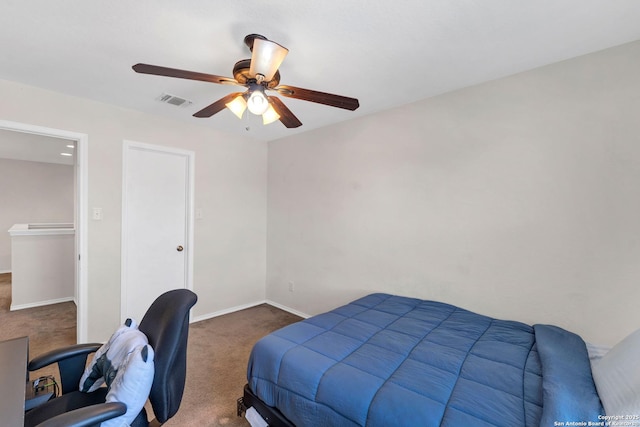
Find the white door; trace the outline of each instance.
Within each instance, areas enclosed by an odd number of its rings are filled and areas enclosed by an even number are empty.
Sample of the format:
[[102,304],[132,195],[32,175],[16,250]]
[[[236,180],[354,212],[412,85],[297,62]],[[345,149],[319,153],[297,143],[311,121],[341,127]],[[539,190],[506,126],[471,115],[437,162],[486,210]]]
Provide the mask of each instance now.
[[157,296],[171,289],[192,287],[192,247],[193,235],[192,228],[193,152],[146,144],[125,141],[123,153],[123,190],[121,319],[133,318],[139,323],[147,309]]

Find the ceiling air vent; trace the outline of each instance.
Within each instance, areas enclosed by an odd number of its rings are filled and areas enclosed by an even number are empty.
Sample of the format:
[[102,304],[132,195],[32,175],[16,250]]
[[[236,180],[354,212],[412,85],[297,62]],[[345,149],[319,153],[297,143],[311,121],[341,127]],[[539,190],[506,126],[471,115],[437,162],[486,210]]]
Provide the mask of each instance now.
[[176,106],[186,107],[192,104],[192,102],[183,98],[178,97],[170,94],[163,93],[155,100],[165,103]]

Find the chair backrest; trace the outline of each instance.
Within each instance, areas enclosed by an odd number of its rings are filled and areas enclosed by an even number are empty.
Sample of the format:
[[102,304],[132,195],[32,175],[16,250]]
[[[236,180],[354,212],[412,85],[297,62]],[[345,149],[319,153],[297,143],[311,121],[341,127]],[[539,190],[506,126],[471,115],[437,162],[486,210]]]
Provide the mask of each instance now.
[[156,418],[159,422],[164,423],[178,411],[183,395],[186,377],[187,346],[189,325],[189,310],[197,301],[197,295],[188,289],[175,289],[167,292],[159,296],[148,309],[139,325],[139,329],[146,335],[155,353],[154,363],[155,367],[155,374],[149,398]]

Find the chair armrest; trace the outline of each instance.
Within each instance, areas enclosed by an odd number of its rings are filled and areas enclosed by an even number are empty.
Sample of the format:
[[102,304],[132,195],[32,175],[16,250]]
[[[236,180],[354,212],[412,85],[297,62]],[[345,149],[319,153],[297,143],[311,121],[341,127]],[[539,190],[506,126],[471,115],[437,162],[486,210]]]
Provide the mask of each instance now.
[[37,425],[36,427],[87,427],[96,425],[102,422],[125,414],[127,409],[125,404],[120,402],[109,402],[93,405],[81,408],[64,413],[49,419]]
[[30,361],[28,367],[29,371],[33,371],[64,360],[84,355],[85,359],[88,354],[95,352],[100,348],[102,344],[96,343],[91,343],[87,344],[79,344],[52,350],[35,357]]
[[58,363],[60,374],[61,386],[62,394],[79,389],[79,382],[85,368],[88,354],[98,351],[102,344],[96,343],[91,343],[87,344],[79,344],[50,351],[34,358],[28,363],[28,371],[34,371],[50,365],[54,363]]

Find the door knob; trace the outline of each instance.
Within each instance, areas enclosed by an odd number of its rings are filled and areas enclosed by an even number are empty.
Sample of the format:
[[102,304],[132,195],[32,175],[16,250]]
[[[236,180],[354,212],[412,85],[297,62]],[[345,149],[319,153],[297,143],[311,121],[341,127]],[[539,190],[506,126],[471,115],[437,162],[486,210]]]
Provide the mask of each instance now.
[[182,252],[184,250],[183,246],[179,245],[178,247],[177,245],[177,250],[178,252]]

